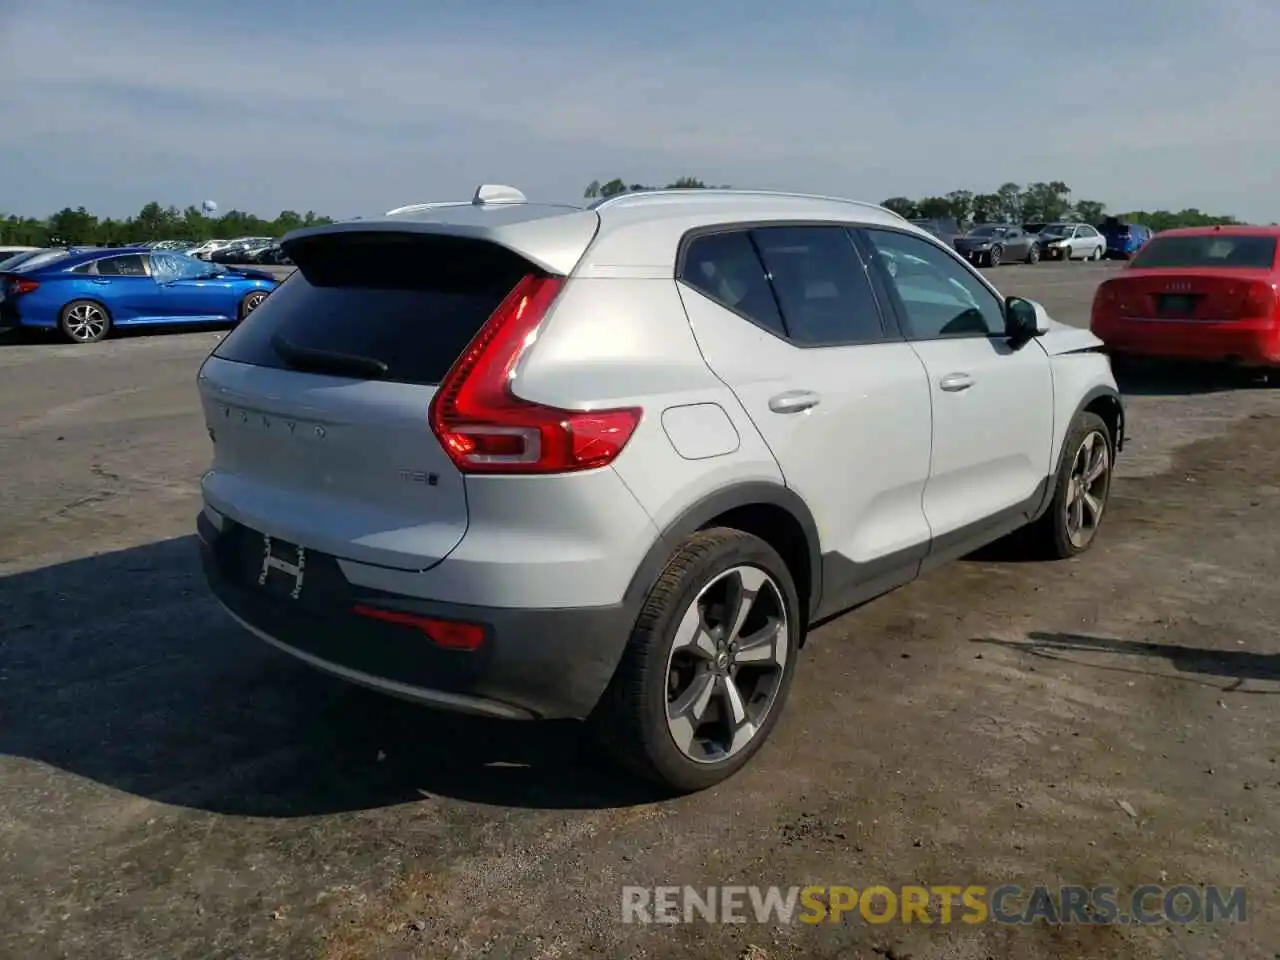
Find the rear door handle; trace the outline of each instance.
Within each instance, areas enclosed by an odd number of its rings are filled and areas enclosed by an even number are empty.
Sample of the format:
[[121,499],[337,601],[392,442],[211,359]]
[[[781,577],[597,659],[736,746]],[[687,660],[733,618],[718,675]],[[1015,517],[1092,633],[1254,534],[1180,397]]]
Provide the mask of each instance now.
[[820,402],[820,395],[811,391],[795,390],[786,392],[773,396],[768,402],[769,409],[773,412],[785,414],[802,412],[811,409]]
[[957,392],[965,390],[971,387],[974,383],[973,379],[968,373],[957,372],[943,376],[939,382],[940,389],[947,392]]

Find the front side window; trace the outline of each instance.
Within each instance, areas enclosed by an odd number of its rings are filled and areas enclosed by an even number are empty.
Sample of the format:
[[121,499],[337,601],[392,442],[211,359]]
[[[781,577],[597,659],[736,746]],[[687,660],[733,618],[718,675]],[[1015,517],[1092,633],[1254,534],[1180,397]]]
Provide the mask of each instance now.
[[917,237],[886,230],[864,229],[864,234],[880,258],[880,265],[889,276],[892,289],[900,300],[908,335],[919,340],[942,337],[1003,335],[1005,327],[1002,305],[997,297],[953,256],[937,246]]

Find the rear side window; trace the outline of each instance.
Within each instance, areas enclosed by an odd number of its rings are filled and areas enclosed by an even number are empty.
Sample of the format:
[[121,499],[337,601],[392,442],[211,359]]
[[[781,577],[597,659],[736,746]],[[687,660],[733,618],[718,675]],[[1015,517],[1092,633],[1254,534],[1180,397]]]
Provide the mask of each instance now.
[[814,346],[875,341],[885,338],[878,305],[865,269],[849,235],[841,226],[807,226],[803,227],[770,227],[753,230],[752,234],[774,287],[790,339],[799,344]]
[[1277,238],[1268,236],[1219,234],[1156,237],[1149,240],[1131,262],[1133,268],[1209,268],[1272,269],[1276,262]]
[[680,279],[705,295],[779,337],[788,336],[763,266],[747,230],[704,235],[696,238],[688,245]]
[[144,277],[148,275],[144,258],[140,255],[124,255],[116,257],[111,257],[96,261],[97,267],[97,275],[102,276],[139,276]]
[[300,350],[384,363],[387,372],[380,379],[436,386],[521,277],[537,271],[523,258],[489,242],[455,237],[371,232],[326,234],[294,241],[285,248],[298,269],[219,345],[213,356],[230,361],[280,369],[295,368],[276,348],[282,343]]

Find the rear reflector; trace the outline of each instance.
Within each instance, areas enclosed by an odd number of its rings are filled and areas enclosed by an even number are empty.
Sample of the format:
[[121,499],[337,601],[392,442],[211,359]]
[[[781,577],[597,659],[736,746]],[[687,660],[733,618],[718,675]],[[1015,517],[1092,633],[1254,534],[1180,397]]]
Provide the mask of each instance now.
[[539,325],[564,284],[563,278],[530,274],[522,279],[494,312],[440,384],[428,413],[432,430],[459,470],[468,473],[545,474],[584,470],[608,465],[622,451],[639,423],[642,411],[636,408],[579,411],[551,408],[515,397],[510,386],[522,353],[535,341]]
[[478,624],[440,619],[401,611],[396,611],[360,605],[351,608],[355,614],[379,621],[418,629],[438,646],[445,649],[472,652],[477,650],[482,646],[484,638],[484,627]]

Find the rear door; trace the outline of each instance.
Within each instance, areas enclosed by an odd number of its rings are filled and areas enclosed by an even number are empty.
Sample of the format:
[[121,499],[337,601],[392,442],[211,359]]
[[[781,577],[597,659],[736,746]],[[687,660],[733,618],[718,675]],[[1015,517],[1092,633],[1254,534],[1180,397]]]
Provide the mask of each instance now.
[[213,440],[214,463],[201,482],[205,499],[213,508],[254,530],[342,558],[407,570],[427,569],[448,554],[467,531],[468,511],[463,479],[429,427],[428,408],[438,384],[503,299],[532,267],[518,255],[485,241],[407,233],[337,233],[314,237],[291,250],[299,269],[217,347],[200,372],[199,383],[205,417]]
[[930,426],[929,389],[923,365],[892,325],[884,322],[871,279],[846,229],[832,225],[724,229],[692,239],[682,262],[679,288],[697,341],[709,366],[734,392],[774,454],[786,482],[808,503],[818,527],[824,559],[824,604],[845,605],[914,576],[928,547],[929,533],[920,503],[929,463]]

